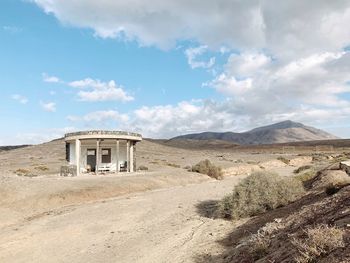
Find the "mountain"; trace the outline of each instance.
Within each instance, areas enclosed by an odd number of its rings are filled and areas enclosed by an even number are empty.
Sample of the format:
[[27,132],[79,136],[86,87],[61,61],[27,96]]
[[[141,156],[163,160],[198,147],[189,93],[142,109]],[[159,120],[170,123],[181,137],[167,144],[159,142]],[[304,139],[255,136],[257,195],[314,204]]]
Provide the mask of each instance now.
[[197,140],[221,140],[233,142],[242,145],[270,144],[303,141],[324,140],[337,139],[338,137],[321,130],[295,122],[289,120],[253,129],[249,131],[240,133],[228,132],[206,132],[194,134],[189,134],[175,137],[170,140],[188,139]]

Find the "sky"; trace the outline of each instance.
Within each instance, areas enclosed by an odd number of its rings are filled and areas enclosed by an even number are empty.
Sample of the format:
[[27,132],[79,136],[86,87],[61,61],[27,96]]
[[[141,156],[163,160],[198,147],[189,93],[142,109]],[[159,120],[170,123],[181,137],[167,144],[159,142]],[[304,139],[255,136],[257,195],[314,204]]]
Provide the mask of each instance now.
[[96,129],[123,130],[141,133],[144,137],[167,138],[182,134],[207,131],[227,131],[242,132],[256,127],[286,120],[291,120],[322,129],[343,138],[350,138],[350,1],[346,0],[259,0],[129,0],[0,0],[0,88],[2,92],[2,100],[0,104],[0,145],[35,144],[61,137],[67,132]]

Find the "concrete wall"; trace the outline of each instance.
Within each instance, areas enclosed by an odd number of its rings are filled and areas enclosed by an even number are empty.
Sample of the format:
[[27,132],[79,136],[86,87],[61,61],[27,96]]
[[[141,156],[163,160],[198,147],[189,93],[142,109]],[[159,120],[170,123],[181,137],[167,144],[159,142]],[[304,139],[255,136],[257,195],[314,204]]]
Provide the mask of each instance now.
[[[111,155],[112,171],[116,171],[116,163],[117,159],[116,152],[116,141],[114,140],[107,140],[100,142],[99,159],[99,161],[100,165],[102,162],[102,149],[106,148],[110,148],[111,150]],[[86,168],[87,162],[87,150],[90,149],[96,149],[96,140],[81,140],[81,149],[80,162],[81,172],[84,172]],[[119,141],[119,155],[118,160],[120,165],[126,161],[127,161],[127,146],[126,141]],[[70,145],[70,164],[75,165],[75,143],[71,142]],[[135,159],[135,154],[134,157]]]

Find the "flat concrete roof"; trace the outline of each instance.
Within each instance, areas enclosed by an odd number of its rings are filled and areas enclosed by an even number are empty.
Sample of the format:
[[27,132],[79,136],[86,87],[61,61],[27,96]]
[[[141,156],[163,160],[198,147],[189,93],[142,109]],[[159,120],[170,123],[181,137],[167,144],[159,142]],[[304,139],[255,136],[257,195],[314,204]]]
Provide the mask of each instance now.
[[70,133],[65,134],[65,141],[72,141],[78,139],[82,139],[80,140],[87,139],[119,139],[123,140],[140,141],[142,140],[142,136],[141,134],[123,131],[117,131],[97,130],[92,130],[90,131],[82,131]]

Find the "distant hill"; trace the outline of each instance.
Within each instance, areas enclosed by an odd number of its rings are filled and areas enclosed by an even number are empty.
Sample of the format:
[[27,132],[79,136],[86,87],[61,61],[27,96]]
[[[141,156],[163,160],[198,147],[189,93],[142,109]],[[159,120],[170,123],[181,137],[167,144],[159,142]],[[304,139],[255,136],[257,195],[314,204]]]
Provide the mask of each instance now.
[[0,151],[8,151],[10,150],[22,148],[30,146],[31,145],[16,145],[12,146],[0,146]]
[[228,132],[206,132],[194,134],[189,134],[175,137],[170,140],[182,140],[186,139],[197,140],[222,140],[244,145],[270,144],[292,142],[304,141],[325,140],[338,139],[338,137],[321,130],[295,122],[288,120],[285,121],[253,129],[249,131],[240,133]]

